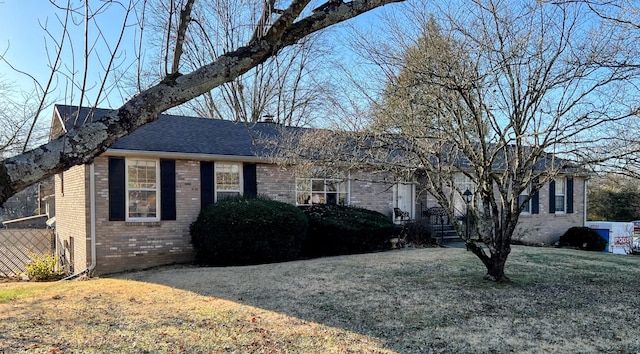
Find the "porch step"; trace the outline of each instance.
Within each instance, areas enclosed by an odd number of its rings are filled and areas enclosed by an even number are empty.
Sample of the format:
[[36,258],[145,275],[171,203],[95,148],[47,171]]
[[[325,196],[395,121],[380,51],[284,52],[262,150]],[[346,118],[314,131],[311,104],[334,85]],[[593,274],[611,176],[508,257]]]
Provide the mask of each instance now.
[[454,226],[450,224],[443,225],[432,225],[431,229],[433,238],[438,241],[441,241],[445,243],[454,242],[461,242],[462,240],[458,235],[456,231]]

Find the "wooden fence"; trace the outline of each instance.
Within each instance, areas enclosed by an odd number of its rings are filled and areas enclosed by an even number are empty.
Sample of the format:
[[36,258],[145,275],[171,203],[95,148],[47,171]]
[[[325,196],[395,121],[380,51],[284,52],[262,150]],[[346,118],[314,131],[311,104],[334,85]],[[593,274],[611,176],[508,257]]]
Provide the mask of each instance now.
[[10,277],[18,275],[26,271],[25,266],[30,260],[31,254],[44,255],[53,254],[55,247],[54,234],[53,230],[47,229],[0,229],[0,277]]

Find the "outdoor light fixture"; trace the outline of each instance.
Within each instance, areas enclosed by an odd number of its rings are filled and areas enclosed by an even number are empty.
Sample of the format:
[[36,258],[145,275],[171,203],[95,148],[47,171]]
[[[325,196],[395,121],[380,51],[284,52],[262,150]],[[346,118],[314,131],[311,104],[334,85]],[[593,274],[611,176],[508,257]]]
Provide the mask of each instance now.
[[466,202],[466,206],[465,225],[465,231],[466,241],[470,240],[469,239],[469,208],[472,198],[473,193],[467,188],[463,193],[463,196]]
[[471,202],[473,193],[468,189],[466,189],[463,193],[464,198],[467,204],[469,204]]

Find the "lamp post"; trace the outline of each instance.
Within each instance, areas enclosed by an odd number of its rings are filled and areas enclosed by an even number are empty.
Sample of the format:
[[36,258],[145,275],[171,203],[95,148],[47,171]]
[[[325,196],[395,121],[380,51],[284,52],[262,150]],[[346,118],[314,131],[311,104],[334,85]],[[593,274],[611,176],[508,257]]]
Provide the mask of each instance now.
[[466,204],[466,215],[465,220],[466,226],[465,230],[466,238],[467,241],[469,238],[469,208],[472,198],[473,193],[467,188],[463,193],[463,196],[465,200]]

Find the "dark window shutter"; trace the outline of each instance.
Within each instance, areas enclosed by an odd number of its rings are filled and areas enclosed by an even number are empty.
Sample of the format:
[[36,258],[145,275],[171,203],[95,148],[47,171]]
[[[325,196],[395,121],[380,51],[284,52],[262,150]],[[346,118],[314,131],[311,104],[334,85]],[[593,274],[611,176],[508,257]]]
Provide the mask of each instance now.
[[243,192],[244,196],[249,197],[257,197],[257,179],[256,164],[252,163],[243,163],[243,174],[244,188]]
[[573,204],[574,194],[573,196],[574,190],[574,181],[572,177],[568,178],[567,179],[567,192],[566,190],[567,195],[566,196],[567,208],[566,212],[569,213],[573,213],[574,211]]
[[109,196],[109,221],[124,221],[126,212],[125,201],[125,158],[109,158],[108,174]]
[[[539,214],[539,190],[536,190],[533,195],[531,199],[531,213],[534,214]],[[538,186],[539,180],[536,176],[533,181],[532,186],[534,189],[539,187]]]
[[200,164],[201,193],[201,210],[203,210],[209,205],[214,203],[214,163],[207,161],[201,161]]
[[175,165],[175,160],[160,160],[160,181],[161,191],[160,195],[161,209],[161,220],[176,220],[176,188]]
[[554,214],[555,212],[555,182],[553,179],[549,184],[549,212],[550,214]]

